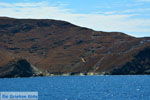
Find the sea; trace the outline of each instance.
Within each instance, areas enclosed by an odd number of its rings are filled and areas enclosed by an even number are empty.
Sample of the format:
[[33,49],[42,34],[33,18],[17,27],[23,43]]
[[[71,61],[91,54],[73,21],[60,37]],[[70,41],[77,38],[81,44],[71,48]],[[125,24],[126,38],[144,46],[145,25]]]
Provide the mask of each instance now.
[[113,76],[110,75],[106,76],[57,76],[43,77],[23,78],[9,78],[11,79],[6,78],[0,79],[0,92],[38,92],[38,100],[150,100],[150,76],[144,75],[139,76],[135,75],[121,76]]

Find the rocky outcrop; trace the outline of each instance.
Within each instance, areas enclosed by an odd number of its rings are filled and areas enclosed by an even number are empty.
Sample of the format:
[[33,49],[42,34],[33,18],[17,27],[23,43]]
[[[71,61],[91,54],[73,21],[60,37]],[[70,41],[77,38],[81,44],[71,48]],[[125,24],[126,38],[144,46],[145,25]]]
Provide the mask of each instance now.
[[7,78],[22,77],[30,77],[35,75],[35,70],[34,70],[29,62],[23,59],[20,59],[20,60],[9,62],[7,65],[0,67],[0,78]]
[[130,60],[132,61],[126,63],[126,64],[119,68],[116,68],[111,71],[108,73],[106,74],[113,75],[143,75],[147,74],[150,75],[150,48],[145,48],[145,49],[141,51],[135,56],[134,56],[133,60]]

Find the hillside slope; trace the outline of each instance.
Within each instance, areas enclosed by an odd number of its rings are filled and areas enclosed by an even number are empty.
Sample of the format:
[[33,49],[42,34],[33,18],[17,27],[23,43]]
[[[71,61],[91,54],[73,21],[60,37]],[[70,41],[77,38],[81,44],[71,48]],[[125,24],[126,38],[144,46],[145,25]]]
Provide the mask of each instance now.
[[[132,61],[139,53],[147,48],[148,52],[150,49],[150,37],[144,38],[136,38],[125,34],[120,32],[111,32],[95,31],[91,29],[80,27],[64,21],[44,19],[16,19],[4,17],[0,17],[0,66],[3,67],[10,62],[15,59],[25,59],[31,64],[35,66],[42,71],[47,72],[51,74],[59,74],[68,73],[72,74],[85,73],[85,74],[90,72],[92,73],[96,73],[100,74],[112,72],[115,69],[119,69],[125,66],[132,67],[128,63]],[[145,62],[144,64],[145,60],[139,60],[142,62],[141,66],[145,67]],[[146,67],[150,68],[150,64],[146,63]],[[138,64],[137,59],[133,62]],[[150,59],[147,59],[146,62],[149,62],[150,62]],[[146,55],[150,55],[149,51]],[[127,72],[126,74],[131,74]]]

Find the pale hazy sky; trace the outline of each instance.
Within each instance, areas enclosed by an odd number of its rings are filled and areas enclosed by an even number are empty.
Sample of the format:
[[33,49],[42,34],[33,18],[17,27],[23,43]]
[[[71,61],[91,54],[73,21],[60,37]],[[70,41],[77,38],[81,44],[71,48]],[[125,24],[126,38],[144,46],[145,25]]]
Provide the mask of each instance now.
[[55,19],[68,21],[72,23],[77,25],[86,27],[91,28],[98,31],[117,31],[122,32],[138,37],[150,36],[150,0],[0,0],[0,16],[14,17],[17,18],[28,18],[49,19]]

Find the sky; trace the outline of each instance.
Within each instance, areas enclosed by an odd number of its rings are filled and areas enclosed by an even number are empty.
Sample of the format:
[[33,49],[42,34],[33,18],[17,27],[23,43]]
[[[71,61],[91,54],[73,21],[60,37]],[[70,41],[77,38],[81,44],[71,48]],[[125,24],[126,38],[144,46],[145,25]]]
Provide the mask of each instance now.
[[121,32],[137,37],[146,37],[146,36],[150,37],[150,0],[0,0],[0,16],[4,16],[16,18],[23,18],[44,19],[51,19],[62,20],[70,22],[76,25],[85,27],[93,29],[97,31],[101,31],[114,32],[114,31]]

